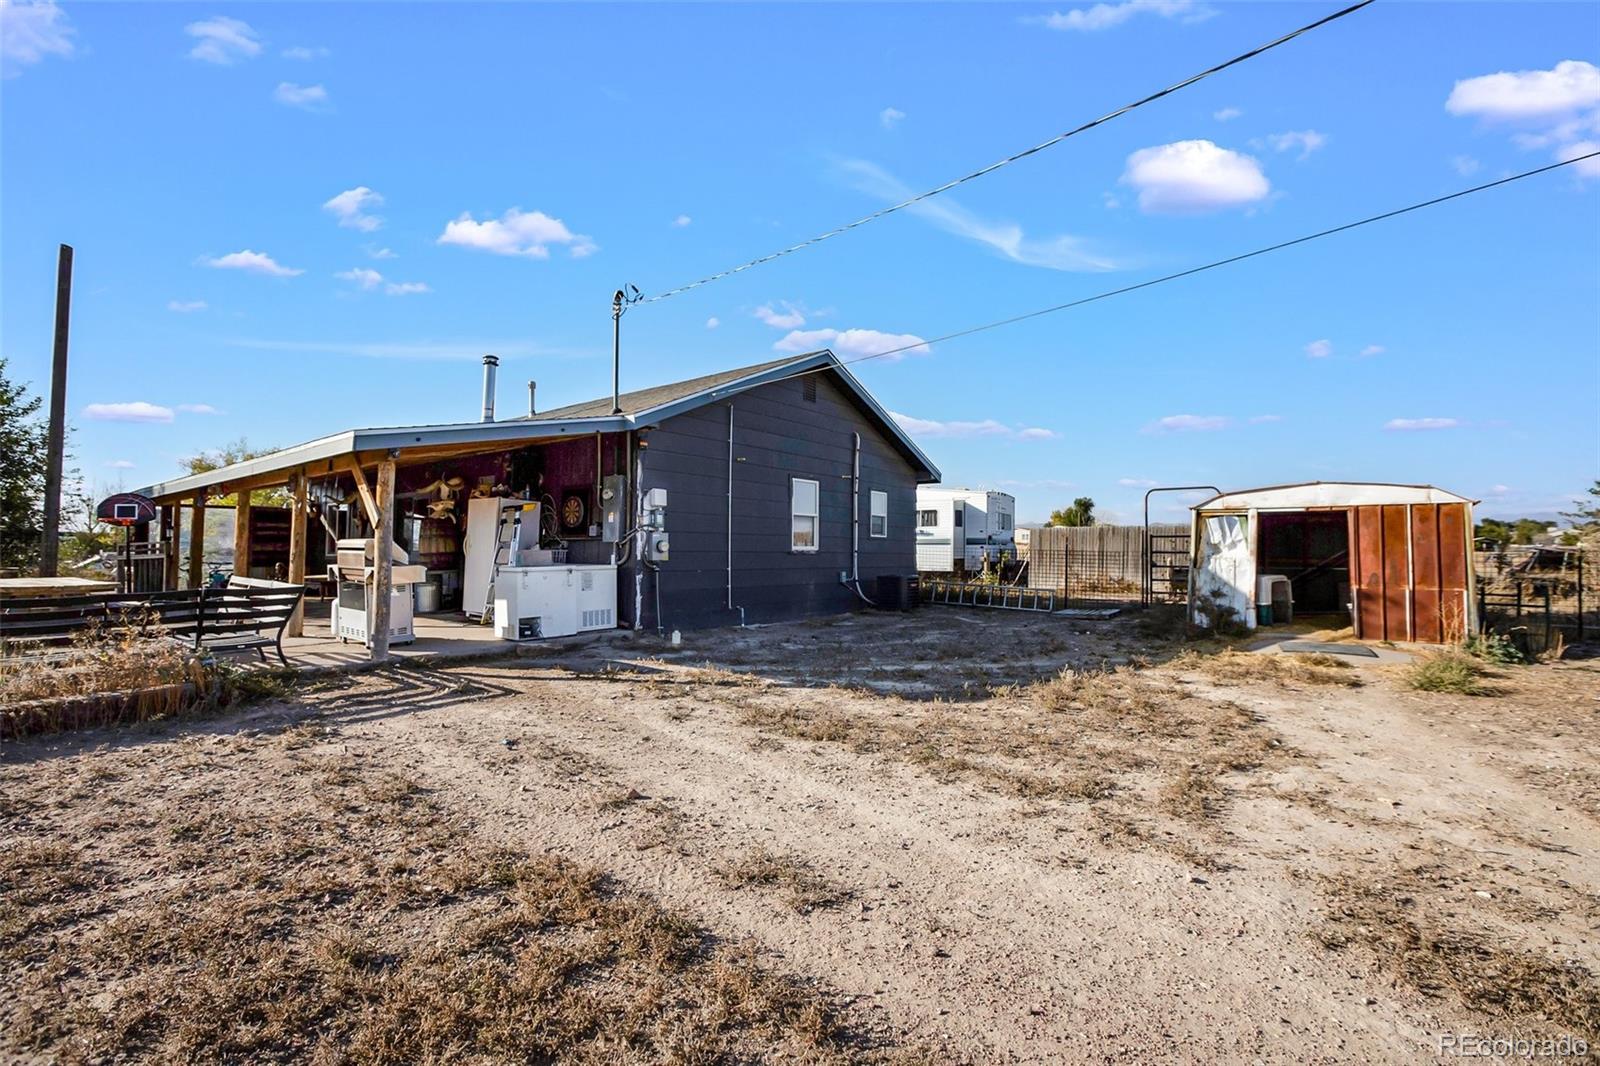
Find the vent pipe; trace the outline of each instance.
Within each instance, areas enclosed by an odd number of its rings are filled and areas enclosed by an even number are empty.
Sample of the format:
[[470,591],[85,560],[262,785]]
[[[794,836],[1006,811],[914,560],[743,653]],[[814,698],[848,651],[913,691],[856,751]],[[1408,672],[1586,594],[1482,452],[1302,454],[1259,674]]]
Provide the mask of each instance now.
[[492,354],[483,356],[483,395],[482,422],[491,422],[495,420],[495,388],[497,368],[499,362],[498,357]]
[[528,380],[528,414],[530,418],[536,414],[536,381]]

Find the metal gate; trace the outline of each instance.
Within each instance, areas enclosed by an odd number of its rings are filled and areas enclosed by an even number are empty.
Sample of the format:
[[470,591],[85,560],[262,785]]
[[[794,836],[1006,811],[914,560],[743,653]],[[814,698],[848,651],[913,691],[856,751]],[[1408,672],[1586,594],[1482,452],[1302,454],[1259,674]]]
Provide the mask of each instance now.
[[1149,516],[1150,496],[1161,493],[1207,490],[1220,496],[1220,489],[1209,485],[1186,486],[1162,486],[1149,489],[1144,495],[1144,577],[1141,600],[1147,606],[1155,602],[1174,602],[1187,600],[1192,544],[1190,531],[1151,531]]

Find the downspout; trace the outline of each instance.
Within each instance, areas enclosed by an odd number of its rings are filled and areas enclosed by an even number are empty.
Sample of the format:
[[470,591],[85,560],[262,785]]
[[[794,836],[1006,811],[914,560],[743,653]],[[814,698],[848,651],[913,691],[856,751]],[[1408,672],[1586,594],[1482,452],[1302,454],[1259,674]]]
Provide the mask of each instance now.
[[642,618],[644,562],[644,540],[645,532],[642,527],[642,472],[643,460],[636,433],[629,437],[634,459],[633,463],[634,469],[632,520],[634,527],[633,547],[635,562],[635,593],[634,632],[643,631]]
[[859,432],[853,432],[852,495],[852,525],[851,588],[860,599],[870,606],[877,606],[861,589],[859,575],[859,521],[861,437]]
[[726,606],[729,611],[737,610],[740,615],[740,627],[745,625],[744,607],[734,605],[733,592],[733,512],[734,454],[734,404],[730,401],[728,405],[728,443],[726,509],[727,554],[726,565]]

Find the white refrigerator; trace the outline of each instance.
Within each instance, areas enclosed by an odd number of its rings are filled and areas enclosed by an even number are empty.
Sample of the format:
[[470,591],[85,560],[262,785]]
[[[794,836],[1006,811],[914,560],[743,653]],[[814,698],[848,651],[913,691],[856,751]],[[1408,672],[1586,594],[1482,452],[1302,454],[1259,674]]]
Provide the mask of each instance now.
[[[539,508],[537,503],[516,498],[490,497],[469,499],[463,547],[464,559],[462,609],[469,617],[480,618],[487,607],[487,598],[497,559],[501,566],[514,565],[518,552],[537,548],[539,541]],[[512,523],[511,516],[521,509],[520,523]],[[500,522],[503,511],[507,519],[503,527]]]

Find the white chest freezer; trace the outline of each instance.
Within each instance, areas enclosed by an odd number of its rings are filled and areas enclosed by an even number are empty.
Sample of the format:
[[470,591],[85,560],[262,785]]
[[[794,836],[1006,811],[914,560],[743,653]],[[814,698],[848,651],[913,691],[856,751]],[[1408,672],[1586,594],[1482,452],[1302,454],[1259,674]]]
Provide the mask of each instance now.
[[501,567],[494,588],[494,632],[506,640],[532,640],[614,628],[616,624],[617,568],[609,564]]

